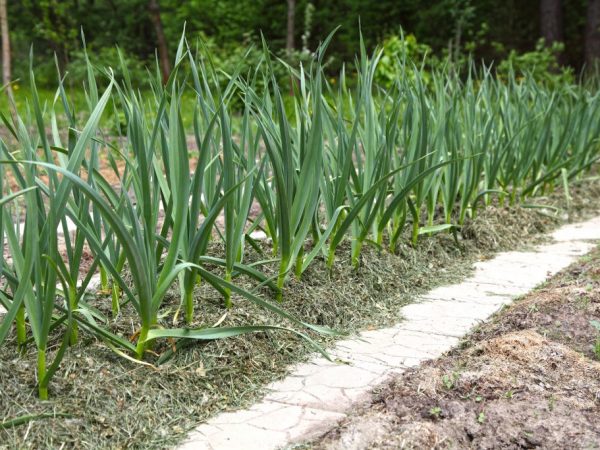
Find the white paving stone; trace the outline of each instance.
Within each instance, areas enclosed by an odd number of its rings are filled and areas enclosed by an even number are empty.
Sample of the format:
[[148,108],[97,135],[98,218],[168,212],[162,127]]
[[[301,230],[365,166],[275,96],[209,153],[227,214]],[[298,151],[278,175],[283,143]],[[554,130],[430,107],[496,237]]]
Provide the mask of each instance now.
[[600,217],[595,217],[593,219],[583,222],[562,226],[551,234],[552,238],[558,242],[565,241],[600,240]]
[[[307,384],[301,391],[287,392],[276,391],[266,396],[265,400],[290,405],[294,405],[302,407],[317,408],[328,411],[343,413],[349,409],[353,403],[361,398],[359,397],[369,391],[364,386],[371,386],[369,384],[355,388],[334,388],[318,384],[315,385]],[[351,392],[353,396],[348,396],[346,392]]]
[[[202,426],[190,435],[190,439],[179,448],[186,450],[214,450],[229,449],[260,450],[268,448],[277,448],[288,440],[288,433],[284,431],[276,431],[272,430],[268,431],[259,429],[249,424],[232,424],[223,429],[222,431],[208,435],[204,435]],[[243,444],[240,448],[240,440]]]
[[433,317],[421,318],[412,318],[403,323],[402,326],[404,330],[412,332],[419,332],[427,329],[427,335],[436,335],[452,337],[460,337],[466,333],[467,331],[480,322],[480,320],[473,318],[457,318],[438,316],[431,316]]
[[276,449],[314,437],[331,426],[370,392],[371,388],[393,373],[399,373],[426,360],[437,357],[457,344],[465,333],[516,297],[524,294],[595,247],[594,240],[600,240],[600,217],[582,223],[566,225],[552,234],[556,241],[525,252],[504,252],[489,260],[476,263],[473,275],[460,284],[436,288],[402,308],[404,321],[394,327],[363,332],[357,337],[340,341],[330,353],[335,363],[320,357],[312,361],[295,366],[288,377],[269,386],[267,395],[264,400],[246,411],[222,414],[199,426],[181,448],[186,449],[235,450]]
[[[283,442],[315,437],[343,418],[344,414],[301,406],[276,404],[276,409],[242,423],[233,423],[217,426],[206,424],[202,425],[190,435],[190,439],[179,448],[187,450],[216,450],[225,449],[262,450],[266,448],[277,448]],[[224,421],[233,413],[226,413]]]
[[567,242],[559,242],[552,244],[547,245],[543,247],[544,251],[542,252],[546,255],[550,255],[581,256],[587,253],[593,249],[595,245],[594,243],[587,241],[569,241]]
[[441,300],[450,302],[454,304],[465,303],[473,307],[477,305],[495,305],[499,307],[510,302],[512,297],[508,294],[493,294],[484,292],[475,285],[471,284],[467,285],[457,285],[445,286],[434,289],[428,293],[421,296],[421,299],[428,300]]
[[[334,412],[310,408],[301,408],[304,412],[304,413],[296,427],[288,431],[288,442],[295,442],[307,439],[315,438],[330,428],[345,417],[345,414]],[[265,446],[260,449],[264,450]]]
[[454,303],[438,299],[437,300],[423,301],[416,303],[410,304],[402,308],[403,318],[407,321],[414,321],[418,322],[431,317],[442,317],[461,320],[474,319],[479,320],[482,316],[486,317],[490,315],[498,309],[495,304],[481,304],[474,306],[468,303],[462,302],[458,302]]
[[[506,296],[513,298],[525,294],[538,283],[534,283],[529,286],[516,285],[510,281],[507,280],[505,284],[487,281],[479,281],[471,279],[468,279],[461,284],[461,288],[468,290],[475,290],[487,295],[494,296]],[[510,272],[507,276],[511,276]]]

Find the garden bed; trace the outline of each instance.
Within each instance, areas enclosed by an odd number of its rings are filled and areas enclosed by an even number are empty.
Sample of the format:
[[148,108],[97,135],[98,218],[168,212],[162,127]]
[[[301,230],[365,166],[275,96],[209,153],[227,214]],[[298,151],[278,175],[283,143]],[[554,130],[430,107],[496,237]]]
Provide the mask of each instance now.
[[598,395],[600,391],[600,329],[592,322],[600,323],[600,248],[554,277],[543,286],[496,315],[492,321],[481,326],[463,340],[462,345],[445,356],[411,369],[377,389],[371,402],[317,441],[300,447],[313,449],[480,448],[597,448],[600,443],[600,405]]
[[[0,348],[0,422],[5,423],[17,417],[31,416],[21,424],[0,430],[0,448],[41,448],[58,447],[89,448],[169,448],[182,440],[189,429],[218,412],[247,406],[261,397],[268,383],[285,375],[291,363],[307,359],[313,351],[306,343],[290,334],[268,332],[229,339],[192,344],[178,350],[170,361],[158,367],[151,367],[119,357],[103,344],[84,334],[77,345],[69,349],[59,372],[50,385],[51,400],[42,402],[36,398],[35,351],[15,356],[13,341]],[[535,209],[489,207],[462,229],[460,248],[447,233],[421,239],[417,248],[402,244],[395,256],[366,246],[361,256],[361,265],[358,271],[351,269],[349,247],[342,248],[332,274],[326,270],[324,261],[315,261],[299,282],[292,278],[286,288],[285,309],[306,321],[350,332],[387,326],[399,322],[399,307],[438,285],[454,282],[468,275],[474,261],[490,257],[495,251],[517,248],[539,242],[544,233],[559,223]],[[204,307],[193,326],[221,324],[225,326],[245,325],[249,322],[278,323],[279,319],[240,298],[234,298],[235,309],[225,310],[219,294],[202,284],[195,292]],[[571,188],[571,217],[576,220],[597,212],[600,191],[598,181]],[[117,319],[106,324],[113,332],[134,340],[136,331],[133,311],[125,306]],[[174,290],[161,310],[160,319],[163,324],[172,325],[179,300]],[[558,192],[549,198],[535,199],[540,204],[564,207],[564,194]],[[111,299],[99,297],[89,300],[92,305],[108,315]],[[156,358],[169,352],[172,341],[165,341],[154,348]],[[325,346],[334,340],[314,335]],[[268,275],[275,273],[276,267],[263,266]],[[209,251],[218,255],[222,250],[214,244]],[[265,257],[254,253],[248,255],[250,261]],[[238,278],[240,285],[245,286],[247,282]],[[263,251],[270,251],[265,241]]]

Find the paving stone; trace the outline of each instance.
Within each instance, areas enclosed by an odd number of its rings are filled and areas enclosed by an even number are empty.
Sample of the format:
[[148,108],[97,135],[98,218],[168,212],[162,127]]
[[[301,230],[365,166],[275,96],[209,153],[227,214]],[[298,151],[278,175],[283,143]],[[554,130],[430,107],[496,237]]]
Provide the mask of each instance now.
[[487,317],[499,308],[493,304],[485,304],[473,305],[463,302],[454,303],[442,300],[436,299],[428,301],[410,304],[402,308],[402,314],[405,321],[409,321],[413,320],[420,321],[427,318],[436,317],[463,319],[480,319],[483,317]]
[[396,333],[394,339],[394,344],[383,350],[383,353],[387,355],[394,355],[403,356],[408,359],[417,359],[421,358],[426,359],[435,357],[447,350],[458,343],[459,338],[455,336],[432,333],[430,330],[412,330],[412,322],[406,320],[395,327]]
[[404,363],[407,357],[405,356],[388,355],[384,353],[385,347],[378,346],[377,348],[370,347],[366,347],[357,341],[356,346],[351,345],[344,347],[337,346],[330,351],[331,356],[343,362],[347,362],[351,365],[361,367],[361,364],[369,364],[373,370],[373,366],[381,366],[380,372],[394,370],[404,367]]
[[293,367],[292,376],[297,377],[305,378],[314,374],[316,374],[330,367],[334,367],[338,364],[335,362],[329,361],[322,357],[318,357],[309,362],[299,364]]
[[[98,274],[92,277],[89,282],[87,291],[92,292],[96,291],[100,286],[100,275]],[[0,316],[5,315],[6,311],[0,304]],[[81,283],[81,279],[78,283],[79,286]],[[62,289],[62,286],[59,286],[60,289]]]
[[280,404],[269,402],[260,402],[247,409],[224,413],[217,416],[211,424],[223,429],[223,426],[234,424],[252,423],[252,421],[274,413],[284,408],[284,406]]
[[378,342],[374,345],[368,346],[361,340],[347,341],[343,345],[337,345],[336,348],[348,353],[352,353],[356,359],[371,361],[382,364],[390,370],[401,370],[423,360],[436,356],[455,345],[458,341],[457,337],[437,335],[408,329],[411,325],[407,321],[396,327],[388,329],[394,334],[386,342]]
[[100,282],[101,284],[100,275],[98,274],[92,277],[88,285],[88,291],[94,292],[100,288]]
[[214,436],[218,434],[223,434],[223,430],[215,426],[207,424],[203,424],[198,427],[189,435],[187,440],[179,447],[182,450],[214,450],[212,446],[209,444],[209,440],[214,441],[216,440]]
[[[556,257],[539,253],[530,253],[527,257],[519,260],[511,259],[500,257],[490,261],[476,263],[475,273],[469,279],[469,281],[495,284],[505,284],[508,282],[517,286],[528,288],[540,283],[561,268],[569,264],[574,258],[562,255]],[[511,277],[507,280],[507,274]]]
[[[379,383],[387,374],[391,367],[371,355],[362,358],[362,355],[352,356],[350,360],[342,358],[349,353],[336,348],[329,355],[342,361],[324,370],[305,377],[289,377],[294,381],[277,383],[269,387],[271,393],[266,396],[264,400],[311,407],[331,411],[344,411],[357,399],[351,396],[346,395],[346,391],[351,392],[355,390],[364,392],[366,386],[373,386]],[[384,353],[378,352],[377,357],[385,357]],[[401,367],[400,362],[395,367]]]
[[[76,231],[77,227],[75,223],[69,218],[67,217],[66,219],[67,229],[70,234]],[[19,223],[14,225],[15,229],[15,231],[22,235],[22,233],[24,229],[25,228],[24,223]],[[56,232],[57,236],[63,236],[64,234],[64,229],[61,223],[57,227]]]
[[232,424],[225,428],[221,432],[213,434],[207,437],[200,433],[192,435],[189,440],[182,445],[179,449],[190,450],[259,450],[276,449],[284,445],[289,439],[289,434],[287,431],[265,430],[246,423],[242,424]]
[[483,291],[475,284],[462,284],[458,285],[444,286],[434,289],[428,293],[419,297],[424,300],[442,300],[454,303],[466,303],[473,306],[478,305],[495,305],[500,306],[509,303],[512,298],[510,294],[495,294]]
[[503,296],[508,297],[510,303],[510,299],[524,294],[530,290],[530,288],[515,285],[509,282],[505,284],[493,283],[485,283],[468,279],[462,283],[457,289],[467,292],[480,292],[480,295],[491,296]]
[[336,388],[350,388],[367,387],[373,384],[375,380],[380,377],[376,374],[363,368],[341,364],[336,364],[334,366],[310,375],[306,377],[305,386],[310,386],[321,385]]
[[279,405],[279,415],[265,415],[242,424],[233,424],[216,431],[212,427],[207,431],[202,425],[181,448],[187,450],[258,450],[275,449],[288,442],[315,437],[346,416],[344,414],[316,409],[289,405]]
[[[290,430],[289,429],[288,440],[283,445],[296,443],[315,438],[327,431],[337,423],[346,417],[346,415],[329,411],[323,411],[318,409],[308,408],[303,408],[304,414],[297,426]],[[261,450],[266,450],[264,446]],[[246,447],[237,447],[240,448],[248,448]]]
[[[76,224],[69,218],[68,217],[66,218],[67,228],[68,232],[71,233],[75,232],[77,228]],[[64,230],[62,226],[57,227],[57,235],[63,235]]]
[[[211,438],[206,436],[198,430],[195,430],[189,435],[187,440],[177,448],[181,450],[215,450],[213,446],[209,444],[209,440],[215,441],[219,438]],[[198,428],[200,428],[204,425],[202,425]]]
[[224,432],[223,431],[223,429],[215,425],[205,424],[200,425],[195,431],[196,432],[206,437],[209,437],[215,434]]
[[431,316],[433,317],[415,318],[402,323],[402,328],[408,331],[418,331],[427,330],[428,334],[455,337],[460,337],[481,321],[483,319],[469,318],[461,318],[449,317]]
[[[543,246],[536,251],[526,252],[504,252],[499,254],[491,260],[482,262],[475,263],[476,269],[485,266],[489,270],[507,270],[505,269],[513,270],[518,267],[524,270],[529,270],[532,266],[538,268],[543,268],[546,270],[555,270],[562,267],[566,264],[570,264],[574,255],[570,254],[556,254],[552,251],[548,251],[548,246]],[[588,251],[588,245],[584,242],[584,249]],[[573,244],[568,246],[573,252]]]
[[583,255],[587,253],[593,249],[596,245],[595,243],[583,241],[570,241],[566,242],[559,242],[547,245],[543,247],[543,253],[547,255],[551,255],[555,256],[564,255],[578,257]]
[[304,377],[294,376],[286,376],[285,378],[276,382],[270,384],[267,388],[267,390],[277,392],[295,392],[303,389],[304,385]]
[[299,424],[303,416],[304,416],[305,408],[297,405],[286,405],[279,403],[264,401],[260,405],[275,405],[276,407],[271,411],[250,419],[246,423],[258,429],[273,431],[281,431],[286,432],[291,430]]
[[557,241],[599,240],[600,238],[600,216],[587,221],[579,223],[562,226],[551,234],[552,238]]
[[302,390],[293,392],[272,392],[265,397],[265,401],[273,402],[302,407],[317,408],[323,410],[342,413],[346,411],[358,400],[360,395],[369,391],[362,387],[346,389],[356,395],[352,397],[347,397],[345,389],[341,388],[318,385],[307,384]]

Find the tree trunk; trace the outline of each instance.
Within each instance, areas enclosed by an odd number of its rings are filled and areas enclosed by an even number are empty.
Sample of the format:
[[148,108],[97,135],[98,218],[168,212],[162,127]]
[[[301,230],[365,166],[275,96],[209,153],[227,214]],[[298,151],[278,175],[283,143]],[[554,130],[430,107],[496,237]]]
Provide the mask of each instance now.
[[293,52],[294,48],[295,21],[295,14],[296,0],[287,0],[287,24],[286,47],[286,51],[289,55]]
[[600,0],[588,0],[586,27],[585,36],[585,61],[587,68],[591,70],[594,69],[600,59]]
[[544,38],[547,45],[550,45],[555,42],[563,42],[563,30],[562,9],[561,0],[540,0],[540,25],[542,37]]
[[[553,43],[558,42],[562,43],[564,41],[563,32],[563,17],[561,0],[540,0],[540,24],[541,34],[545,41],[545,46],[552,46]],[[557,60],[559,64],[564,65],[564,55],[562,51],[557,55]]]
[[171,69],[168,53],[168,47],[162,24],[158,0],[150,0],[148,7],[151,19],[155,30],[157,41],[159,62],[163,79],[163,83],[166,83],[169,77]]
[[2,84],[6,86],[7,94],[12,98],[12,88],[10,84],[11,78],[11,56],[9,34],[7,10],[7,0],[0,0],[0,32],[2,44]]

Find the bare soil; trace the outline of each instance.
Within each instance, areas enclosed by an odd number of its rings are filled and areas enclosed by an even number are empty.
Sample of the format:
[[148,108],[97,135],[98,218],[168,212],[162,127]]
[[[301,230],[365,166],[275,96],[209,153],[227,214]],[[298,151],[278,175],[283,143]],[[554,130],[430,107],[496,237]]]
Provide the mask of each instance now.
[[430,361],[395,378],[377,389],[371,402],[320,439],[302,447],[317,449],[510,449],[533,448],[556,449],[600,449],[600,332],[589,322],[600,319],[600,248],[556,276],[545,285],[499,313],[492,321],[481,326],[464,340],[459,348],[438,359]]

